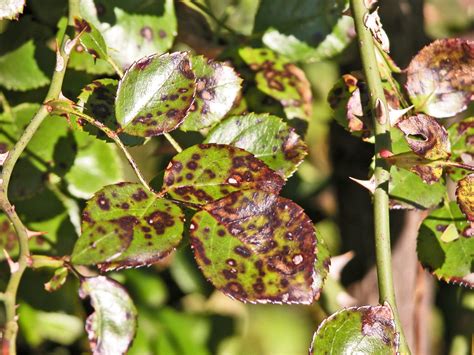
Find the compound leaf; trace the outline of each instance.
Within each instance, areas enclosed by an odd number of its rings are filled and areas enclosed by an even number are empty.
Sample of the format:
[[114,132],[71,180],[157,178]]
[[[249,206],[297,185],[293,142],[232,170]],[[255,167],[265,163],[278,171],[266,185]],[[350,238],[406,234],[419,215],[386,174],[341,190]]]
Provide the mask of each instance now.
[[251,153],[281,175],[286,178],[290,177],[302,162],[307,153],[307,146],[297,133],[278,117],[270,115],[251,113],[247,115],[230,117],[222,122],[209,132],[205,142],[232,145],[245,150]]
[[115,104],[115,111],[116,117],[124,132],[132,135],[144,137],[159,135],[176,129],[183,121],[194,100],[195,86],[195,76],[191,68],[191,64],[188,54],[183,51],[159,56],[153,55],[143,58],[131,65],[120,82],[117,93]]
[[176,155],[169,164],[165,172],[163,190],[175,199],[193,204],[204,204],[218,199],[234,191],[248,189],[259,189],[269,192],[278,193],[284,183],[281,176],[267,167],[263,162],[244,150],[227,145],[211,144],[200,144],[191,147]]
[[110,185],[97,192],[87,203],[82,215],[82,233],[75,246],[70,260],[75,264],[88,265],[95,264],[102,270],[108,270],[126,267],[138,267],[154,263],[166,256],[178,245],[182,237],[184,216],[180,208],[172,202],[160,198],[156,195],[146,191],[139,183],[121,183],[114,185]]
[[311,304],[318,295],[320,291],[316,276],[321,271],[315,270],[316,252],[316,236],[312,222],[300,207],[291,201],[268,192],[250,190],[235,192],[219,200],[204,206],[203,210],[194,215],[190,225],[191,235],[190,239],[198,265],[214,286],[229,296],[243,302],[262,303],[290,303]]
[[398,352],[399,341],[392,312],[389,306],[371,306],[353,307],[342,310],[325,319],[320,325],[314,335],[310,350],[310,354],[352,354],[356,353],[375,354],[394,354]]
[[472,99],[472,94],[474,90],[474,41],[455,38],[438,40],[423,48],[412,60],[407,69],[407,82],[406,87],[412,102],[417,110],[438,118],[450,117],[464,110]]
[[222,119],[231,109],[240,90],[242,80],[230,66],[220,62],[213,61],[202,56],[193,56],[191,59],[193,70],[196,76],[196,95],[195,100],[185,120],[180,128],[185,131],[192,130],[198,130],[212,126]]
[[91,349],[94,355],[109,354],[125,354],[127,351],[135,335],[137,324],[137,311],[132,300],[124,288],[118,283],[104,276],[97,276],[99,277],[86,278],[81,282],[81,286],[79,292],[81,298],[89,297],[94,311],[87,319],[85,328],[87,332]]
[[[474,230],[466,220],[464,216],[456,202],[452,202],[440,208],[433,211],[424,221],[420,228],[417,243],[417,251],[418,257],[422,265],[433,273],[438,278],[445,281],[462,285],[466,285],[470,287],[474,287]],[[453,237],[452,229],[451,225],[454,225],[457,231],[458,237]],[[451,236],[445,236],[446,231],[450,232]]]

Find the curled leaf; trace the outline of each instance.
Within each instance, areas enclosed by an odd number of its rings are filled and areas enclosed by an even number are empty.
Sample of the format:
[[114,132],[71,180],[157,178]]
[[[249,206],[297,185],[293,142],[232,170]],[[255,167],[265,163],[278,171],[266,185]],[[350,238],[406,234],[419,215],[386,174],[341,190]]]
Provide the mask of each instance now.
[[307,147],[305,143],[298,134],[278,117],[270,115],[251,113],[247,115],[230,117],[222,122],[210,131],[205,141],[207,143],[229,144],[245,150],[251,153],[281,175],[286,178],[292,175],[296,169],[302,162],[307,153]]
[[256,158],[250,153],[238,148],[226,145],[214,144],[200,144],[191,147],[176,155],[169,164],[165,172],[164,179],[163,191],[175,199],[193,204],[204,204],[218,199],[238,190],[251,189],[260,189],[264,191],[278,193],[284,183],[281,176],[267,167],[262,161]]
[[378,13],[378,8],[371,13],[367,13],[365,19],[364,17],[364,22],[365,26],[369,29],[372,35],[377,42],[379,42],[382,48],[386,53],[390,53],[390,45],[388,37],[383,28]]
[[184,217],[180,208],[172,202],[163,199],[145,190],[140,184],[132,183],[121,183],[114,185],[110,185],[97,192],[88,202],[82,214],[82,234],[77,241],[71,256],[72,263],[83,265],[96,265],[102,270],[109,270],[126,267],[138,267],[154,263],[166,256],[178,245],[182,237]]
[[212,126],[225,116],[231,109],[235,101],[240,90],[242,80],[230,66],[220,62],[213,61],[202,56],[193,56],[191,59],[193,70],[196,76],[196,96],[187,116],[180,128],[184,130],[197,130]]
[[405,152],[407,153],[402,153],[385,157],[384,159],[392,165],[408,170],[414,173],[420,177],[425,183],[432,184],[438,182],[442,175],[443,171],[443,164],[438,161],[432,161],[424,158],[417,155],[412,152]]
[[104,276],[83,279],[81,283],[79,294],[82,299],[89,297],[94,311],[87,319],[85,328],[87,332],[91,349],[94,355],[125,354],[127,351],[136,333],[137,321],[137,311],[132,300],[124,288],[118,283]]
[[398,352],[399,340],[399,336],[395,327],[395,323],[392,311],[388,304],[381,306],[371,306],[353,307],[345,309],[333,314],[322,322],[315,333],[313,339],[309,352],[311,354],[353,354],[357,353],[372,354],[394,354]]
[[311,221],[299,206],[291,201],[268,192],[248,190],[235,192],[219,200],[204,206],[202,211],[198,212],[191,221],[191,242],[197,263],[205,275],[217,288],[229,296],[243,302],[260,303],[292,303],[311,304],[319,293],[321,282],[315,277],[322,270],[315,270],[316,252],[316,238],[314,228]]
[[63,286],[67,279],[68,274],[68,270],[65,266],[60,268],[56,269],[53,276],[44,286],[46,291],[51,292],[57,291],[57,290]]
[[470,174],[458,182],[456,193],[457,201],[462,211],[466,216],[469,221],[474,222],[474,174]]
[[438,118],[450,117],[466,109],[468,103],[473,99],[474,87],[474,41],[453,38],[437,40],[424,48],[412,59],[407,69],[407,82],[406,87],[412,102],[417,110]]
[[451,147],[446,129],[442,126],[433,118],[422,114],[419,114],[405,119],[399,122],[396,126],[405,134],[405,138],[412,150],[418,155],[429,160],[447,159],[450,155]]
[[195,76],[191,68],[191,64],[188,54],[183,51],[159,56],[155,55],[142,58],[130,66],[119,83],[115,104],[115,115],[124,132],[132,135],[144,137],[160,135],[175,129],[182,123],[194,100],[195,90]]

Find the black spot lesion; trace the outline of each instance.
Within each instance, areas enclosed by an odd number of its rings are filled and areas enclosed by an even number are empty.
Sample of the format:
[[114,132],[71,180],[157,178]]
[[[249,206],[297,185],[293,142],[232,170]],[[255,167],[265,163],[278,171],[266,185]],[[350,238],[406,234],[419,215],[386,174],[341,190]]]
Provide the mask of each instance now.
[[98,205],[100,209],[105,210],[105,211],[110,210],[110,200],[106,197],[104,193],[102,193],[97,196],[97,205]]
[[148,26],[145,26],[140,29],[140,34],[144,39],[148,41],[152,41],[154,36],[152,28]]

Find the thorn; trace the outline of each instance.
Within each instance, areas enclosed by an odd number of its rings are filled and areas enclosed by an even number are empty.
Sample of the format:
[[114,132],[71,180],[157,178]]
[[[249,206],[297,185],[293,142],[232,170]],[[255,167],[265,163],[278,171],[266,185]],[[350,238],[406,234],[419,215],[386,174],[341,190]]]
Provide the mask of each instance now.
[[385,111],[386,111],[384,106],[382,102],[379,98],[377,98],[375,108],[375,113],[377,121],[382,125],[386,124],[387,120],[387,116]]
[[362,186],[368,190],[373,194],[374,193],[376,188],[375,181],[375,177],[373,176],[368,180],[361,180],[351,177],[348,178]]
[[18,262],[14,262],[11,258],[6,249],[3,249],[4,254],[10,269],[11,275],[19,270],[19,264]]
[[388,105],[389,113],[389,118],[390,124],[392,127],[396,125],[407,112],[411,110],[414,106],[412,105],[407,108],[403,109],[395,109]]
[[4,166],[3,165],[7,158],[9,154],[9,151],[8,151],[4,153],[0,153],[0,166]]
[[353,259],[355,255],[354,251],[349,251],[345,253],[334,257],[331,257],[331,265],[329,273],[330,277],[338,281],[340,280],[340,276],[343,269],[348,263],[349,261]]
[[45,235],[47,234],[47,232],[37,231],[32,231],[27,229],[27,235],[29,239],[33,238],[34,237]]

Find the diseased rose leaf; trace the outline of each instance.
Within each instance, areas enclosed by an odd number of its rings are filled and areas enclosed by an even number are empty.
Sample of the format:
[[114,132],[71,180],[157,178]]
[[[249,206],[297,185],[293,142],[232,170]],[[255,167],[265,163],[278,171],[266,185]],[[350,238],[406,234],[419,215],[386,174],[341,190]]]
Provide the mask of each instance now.
[[457,201],[460,208],[470,222],[474,222],[474,174],[470,174],[458,182],[456,193]]
[[385,157],[385,159],[388,163],[397,167],[405,169],[410,171],[414,173],[420,177],[425,183],[429,184],[433,184],[439,181],[442,175],[443,171],[443,162],[438,161],[434,160],[434,161],[426,159],[412,152],[408,152],[402,153]]
[[228,65],[224,63],[213,61],[202,56],[194,56],[191,58],[192,68],[196,76],[196,93],[194,102],[191,107],[187,116],[180,128],[186,131],[192,130],[193,131],[212,126],[218,122],[231,110],[240,90],[242,81],[236,72]]
[[450,157],[451,150],[451,146],[446,129],[442,126],[432,117],[421,114],[417,114],[419,115],[411,116],[399,122],[396,126],[405,134],[405,138],[412,151],[418,155],[429,160],[436,160],[440,159],[445,160]]
[[[319,290],[322,290],[324,284],[328,276],[331,263],[331,257],[330,252],[327,245],[324,240],[317,228],[315,226],[315,232],[317,244],[316,255],[316,259],[314,267],[315,271],[314,280],[314,287]],[[317,300],[319,298],[319,294],[316,297]]]
[[143,57],[153,54],[162,54],[170,49],[177,33],[177,24],[173,0],[166,0],[162,2],[152,2],[148,3],[105,0],[98,1],[92,0],[82,0],[80,6],[80,12],[83,17],[100,31],[108,47],[108,53],[124,70],[134,62]]
[[247,47],[239,50],[239,54],[245,62],[252,70],[256,71],[256,80],[258,89],[277,100],[282,104],[287,118],[291,119],[293,118],[310,119],[312,115],[312,95],[310,85],[303,71],[292,63],[287,59],[268,49]]
[[406,87],[412,102],[417,110],[438,118],[450,117],[466,109],[468,103],[473,99],[474,85],[474,41],[455,38],[438,40],[423,48],[412,60],[407,69],[407,82]]
[[[470,166],[474,166],[474,117],[470,117],[451,126],[448,130],[449,137],[451,144],[452,155],[450,160],[459,163]],[[445,169],[451,179],[457,181],[465,177],[468,172],[466,169],[455,168],[450,166]]]
[[115,185],[110,185],[97,192],[88,202],[82,214],[82,234],[77,241],[71,256],[72,263],[83,265],[96,265],[102,270],[109,270],[126,267],[138,267],[152,264],[170,254],[180,242],[182,237],[184,216],[180,208],[172,202],[161,198],[145,190],[139,183],[120,183]]
[[[121,129],[115,117],[115,101],[118,83],[117,80],[105,78],[96,80],[85,86],[78,97],[77,105],[80,110],[92,117],[114,131]],[[76,121],[79,128],[94,136],[107,142],[113,141],[102,131],[78,117]],[[132,136],[122,132],[119,136],[122,142],[126,145],[132,146],[144,143],[144,138]]]
[[392,311],[388,305],[382,306],[372,306],[352,307],[344,309],[333,314],[324,320],[319,326],[313,337],[309,353],[312,354],[320,354],[324,353],[333,354],[352,354],[356,353],[373,354],[394,354],[398,352],[399,340]]
[[30,40],[18,48],[1,56],[0,57],[0,84],[8,90],[21,91],[25,91],[38,88],[47,85],[50,81],[40,69],[35,59],[35,45],[32,39]]
[[278,193],[285,182],[280,175],[270,169],[260,160],[247,151],[227,145],[213,144],[200,144],[191,147],[176,155],[171,161],[166,169],[164,177],[163,191],[175,199],[193,204],[203,204],[214,201],[235,191],[249,189],[258,189],[269,192]]
[[320,270],[315,270],[316,254],[316,236],[312,222],[300,207],[291,201],[268,192],[249,190],[235,192],[219,200],[204,206],[203,210],[194,215],[190,227],[191,235],[190,239],[197,263],[205,275],[214,286],[229,296],[243,302],[260,303],[290,303],[311,304],[319,294],[320,290],[316,277]]
[[247,115],[229,117],[211,130],[206,138],[205,143],[215,143],[232,145],[245,150],[251,153],[285,178],[287,178],[291,176],[304,159],[307,153],[307,146],[297,133],[278,117],[266,114],[259,114],[251,113]]
[[195,76],[191,68],[191,64],[188,54],[184,52],[176,52],[171,54],[153,55],[143,58],[131,65],[120,82],[117,92],[115,104],[115,115],[124,132],[132,135],[144,137],[159,135],[174,130],[182,123],[194,100],[195,92]]
[[25,4],[25,0],[4,0],[0,2],[0,20],[7,19],[18,19],[19,15],[23,12]]
[[94,311],[87,319],[85,328],[87,332],[91,350],[94,355],[111,354],[125,354],[130,346],[135,336],[137,325],[137,311],[132,300],[125,289],[119,283],[104,276],[98,276],[96,277],[86,278],[82,280],[79,294],[82,299],[89,298]]
[[94,59],[94,60],[98,59],[107,60],[108,56],[107,46],[104,39],[99,31],[90,23],[84,19],[79,17],[74,17],[74,26],[76,34],[81,34],[80,39],[79,39],[84,48]]
[[[424,221],[420,228],[417,243],[417,250],[418,258],[422,265],[435,275],[439,279],[449,282],[471,287],[474,287],[474,230],[463,214],[456,202],[453,201],[438,209],[432,211]],[[442,237],[446,230],[451,224],[455,224],[459,237],[446,243],[446,236]]]
[[57,269],[56,269],[53,276],[44,286],[46,291],[51,292],[57,291],[58,290],[63,286],[67,279],[68,274],[68,270],[67,267],[62,267]]

